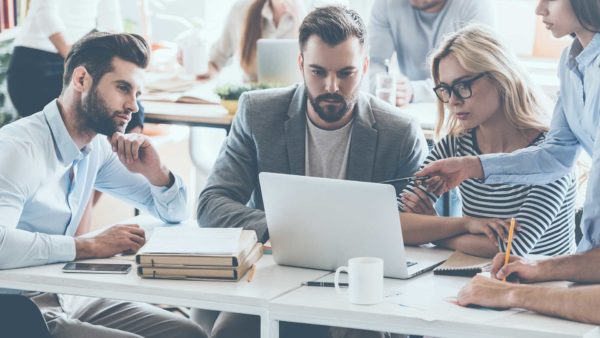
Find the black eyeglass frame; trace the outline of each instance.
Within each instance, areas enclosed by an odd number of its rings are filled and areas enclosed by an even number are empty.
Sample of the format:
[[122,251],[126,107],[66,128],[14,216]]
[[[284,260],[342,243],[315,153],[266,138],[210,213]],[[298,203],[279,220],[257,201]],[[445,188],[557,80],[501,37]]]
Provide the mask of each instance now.
[[[483,72],[471,78],[462,80],[456,82],[451,85],[441,83],[434,87],[433,90],[436,96],[440,101],[444,103],[449,103],[450,99],[453,94],[460,100],[466,100],[472,96],[472,84],[479,79],[488,74],[487,72]],[[464,85],[466,90],[467,88],[469,93],[467,96],[462,96],[456,88],[459,85]],[[448,100],[444,101],[441,96],[438,92],[439,89],[445,89],[449,94]]]

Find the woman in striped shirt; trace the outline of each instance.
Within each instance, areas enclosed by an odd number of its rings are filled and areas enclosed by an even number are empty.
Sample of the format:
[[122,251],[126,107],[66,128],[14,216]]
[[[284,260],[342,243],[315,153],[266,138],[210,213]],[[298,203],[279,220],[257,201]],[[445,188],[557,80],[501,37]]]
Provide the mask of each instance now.
[[[439,118],[436,130],[438,136],[443,128],[447,135],[438,142],[426,160],[425,164],[444,158],[494,153],[509,153],[522,148],[542,143],[548,129],[543,121],[544,109],[527,75],[509,50],[488,28],[478,25],[471,25],[447,37],[432,57],[432,74],[436,86],[434,90],[439,100],[438,108]],[[485,184],[473,179],[464,181],[459,187],[463,203],[463,217],[456,218],[431,216],[435,214],[432,204],[438,197],[415,185],[409,185],[399,199],[403,212],[401,216],[405,243],[415,245],[429,242],[475,255],[491,257],[506,245],[498,249],[497,238],[507,239],[508,219],[515,217],[518,226],[513,242],[513,252],[518,255],[531,254],[557,255],[570,253],[575,250],[574,220],[575,180],[572,173],[550,184],[540,185],[519,185]],[[450,115],[445,119],[444,103]]]

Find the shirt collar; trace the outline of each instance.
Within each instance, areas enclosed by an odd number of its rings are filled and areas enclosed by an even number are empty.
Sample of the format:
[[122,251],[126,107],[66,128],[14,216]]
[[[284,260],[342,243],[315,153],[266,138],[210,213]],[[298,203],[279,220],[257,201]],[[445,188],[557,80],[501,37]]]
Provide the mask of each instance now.
[[90,145],[86,145],[81,151],[77,146],[72,138],[69,134],[59,110],[57,100],[55,99],[45,106],[43,110],[47,123],[49,127],[61,160],[65,164],[69,164],[77,160],[80,160],[88,154],[89,154],[92,149]]
[[600,53],[600,33],[596,33],[588,45],[584,49],[578,39],[575,39],[572,44],[569,54],[569,61],[572,67],[576,64],[584,67],[584,68],[588,66],[597,58]]

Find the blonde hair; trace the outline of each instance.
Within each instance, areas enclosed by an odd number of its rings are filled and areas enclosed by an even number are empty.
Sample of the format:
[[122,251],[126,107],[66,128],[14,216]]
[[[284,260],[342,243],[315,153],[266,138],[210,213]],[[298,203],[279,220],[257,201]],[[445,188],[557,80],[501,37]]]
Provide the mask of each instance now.
[[[446,37],[437,50],[432,55],[432,77],[436,86],[440,84],[439,65],[442,59],[451,55],[455,56],[459,63],[467,72],[475,74],[485,73],[488,78],[495,84],[499,94],[501,106],[508,121],[519,130],[533,129],[541,131],[547,131],[548,127],[544,117],[549,113],[542,103],[543,98],[515,56],[494,33],[486,26],[478,24],[471,24]],[[442,130],[451,135],[458,135],[465,132],[455,116],[449,115],[446,126],[444,103],[438,100],[438,118],[435,130],[436,139],[440,136]]]

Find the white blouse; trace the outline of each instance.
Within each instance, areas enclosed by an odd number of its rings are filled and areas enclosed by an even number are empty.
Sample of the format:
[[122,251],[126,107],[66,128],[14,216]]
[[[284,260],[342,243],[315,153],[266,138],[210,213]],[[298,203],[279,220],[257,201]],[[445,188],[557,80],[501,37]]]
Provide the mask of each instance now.
[[[210,53],[210,61],[216,65],[220,69],[229,64],[234,56],[239,57],[239,49],[241,41],[242,27],[245,21],[249,8],[255,0],[239,0],[232,7],[228,15],[220,38],[212,45]],[[264,23],[261,38],[294,38],[298,36],[297,28],[304,15],[304,8],[298,8],[299,13],[297,17],[290,13],[284,14],[281,18],[277,27],[273,20],[273,13],[267,0],[261,12]],[[256,80],[256,71],[255,68],[251,74],[246,74],[246,78],[250,80]]]
[[72,44],[94,29],[101,31],[119,32],[123,30],[122,16],[118,0],[31,0],[28,14],[23,24],[19,26],[19,32],[15,40],[14,46],[22,46],[57,53],[56,49],[49,39],[50,36],[58,32],[62,32],[68,44]]

